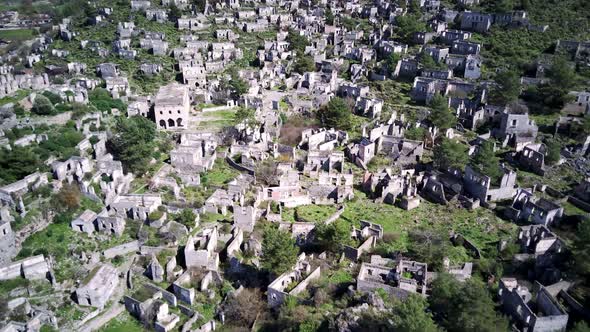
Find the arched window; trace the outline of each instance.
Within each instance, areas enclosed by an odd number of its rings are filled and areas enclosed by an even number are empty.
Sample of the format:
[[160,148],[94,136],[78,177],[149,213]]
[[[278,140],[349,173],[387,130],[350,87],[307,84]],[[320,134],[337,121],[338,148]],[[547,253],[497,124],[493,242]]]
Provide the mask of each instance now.
[[175,125],[175,123],[173,119],[168,119],[168,127],[174,127]]
[[184,126],[183,125],[182,122],[182,118],[178,118],[176,122],[177,122],[177,126],[180,127]]
[[166,124],[165,120],[160,120],[159,123],[160,127],[165,128],[166,128]]

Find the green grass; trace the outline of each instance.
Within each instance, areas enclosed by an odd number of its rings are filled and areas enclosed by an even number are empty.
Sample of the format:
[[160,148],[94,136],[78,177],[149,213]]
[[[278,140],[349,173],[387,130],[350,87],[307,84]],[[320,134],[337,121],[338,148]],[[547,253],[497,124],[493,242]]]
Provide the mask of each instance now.
[[36,32],[34,30],[30,29],[17,29],[13,30],[0,30],[0,39],[4,40],[17,42],[32,39],[36,36]]
[[29,91],[23,90],[17,90],[13,95],[0,98],[0,106],[10,103],[16,103],[18,102],[29,95]]
[[355,279],[351,273],[347,271],[343,270],[339,270],[335,272],[328,278],[329,283],[336,284],[350,283],[355,281]]
[[201,175],[201,182],[202,186],[221,187],[238,176],[241,173],[235,169],[231,167],[223,160],[216,160],[216,161],[212,169],[202,174]]
[[[504,221],[496,216],[493,211],[481,208],[473,211],[455,207],[438,205],[423,200],[418,208],[408,211],[386,204],[375,203],[368,199],[364,193],[355,191],[356,198],[346,204],[346,208],[340,219],[358,226],[359,220],[365,220],[382,225],[385,233],[397,234],[399,249],[403,249],[407,240],[407,233],[411,230],[421,226],[442,233],[453,231],[463,234],[468,239],[476,244],[481,249],[492,248],[499,239],[511,236],[515,230],[515,225]],[[463,256],[458,251],[455,256]]]
[[307,205],[303,206],[300,206],[293,209],[283,209],[282,220],[288,222],[323,222],[337,210],[337,207],[329,205]]
[[222,110],[218,111],[204,112],[199,113],[199,117],[204,118],[199,122],[197,127],[198,129],[219,130],[225,127],[229,126],[233,126],[235,123],[235,110]]
[[22,278],[18,278],[16,279],[0,281],[0,293],[2,297],[8,295],[9,292],[19,287],[25,287],[29,286],[30,282],[27,280]]
[[125,311],[110,322],[98,331],[102,332],[142,332],[146,329],[134,318],[127,312]]

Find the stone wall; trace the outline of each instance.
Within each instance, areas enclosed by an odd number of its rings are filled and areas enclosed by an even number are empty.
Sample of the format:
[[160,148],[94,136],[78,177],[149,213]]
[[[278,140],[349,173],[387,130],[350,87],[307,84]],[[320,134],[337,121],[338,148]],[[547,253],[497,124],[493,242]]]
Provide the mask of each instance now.
[[289,295],[296,295],[300,293],[306,289],[312,281],[319,279],[321,275],[321,269],[322,268],[318,267],[312,272],[302,281],[292,290],[289,293]]
[[179,300],[188,304],[191,305],[193,304],[195,295],[195,290],[192,288],[186,288],[181,285],[190,282],[191,277],[190,273],[186,272],[178,278],[173,284],[173,291]]
[[178,302],[176,296],[172,293],[152,284],[146,283],[145,286],[155,292],[159,292],[162,294],[162,298],[167,302],[174,307],[178,306]]
[[237,232],[237,234],[233,237],[232,241],[228,244],[227,249],[227,256],[230,257],[234,256],[234,253],[239,252],[240,250],[241,245],[243,241],[243,232],[240,228]]
[[113,247],[108,249],[103,252],[103,256],[108,259],[112,258],[118,255],[121,256],[121,255],[125,255],[132,252],[137,252],[139,249],[139,243],[136,239],[136,241],[132,241],[118,246]]
[[0,280],[8,280],[23,277],[30,280],[37,279],[42,279],[46,278],[47,274],[50,270],[50,267],[43,255],[38,255],[14,262],[0,267]]
[[11,228],[10,222],[4,222],[4,223],[0,221],[0,266],[10,263],[12,259],[16,256],[17,250],[15,240],[15,235]]
[[369,236],[358,248],[354,248],[350,246],[345,246],[344,251],[345,257],[353,261],[355,261],[359,259],[364,253],[369,251],[374,246],[376,242],[376,238],[373,236]]

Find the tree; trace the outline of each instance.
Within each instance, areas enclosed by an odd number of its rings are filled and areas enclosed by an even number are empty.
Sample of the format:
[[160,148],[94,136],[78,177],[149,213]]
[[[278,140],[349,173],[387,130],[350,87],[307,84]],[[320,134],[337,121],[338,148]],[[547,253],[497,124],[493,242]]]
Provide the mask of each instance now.
[[428,118],[431,123],[436,127],[442,130],[446,130],[455,126],[457,120],[455,115],[451,111],[448,106],[448,99],[437,93],[432,99],[430,105],[432,109],[430,113]]
[[299,252],[299,248],[295,245],[295,241],[289,232],[279,230],[275,225],[268,225],[264,230],[263,235],[261,264],[264,269],[277,276],[285,272],[293,267],[297,260],[297,256]]
[[256,121],[255,114],[255,110],[250,108],[240,107],[236,112],[234,118],[234,122],[235,124],[239,124],[245,122],[249,122],[247,123],[254,124]]
[[346,222],[342,221],[337,221],[329,224],[324,222],[316,223],[315,232],[315,239],[324,250],[328,250],[334,252],[338,252],[342,246],[351,243],[350,232],[350,226]]
[[393,325],[395,331],[404,332],[435,332],[440,330],[433,321],[432,314],[426,311],[427,307],[427,303],[426,299],[420,296],[412,294],[398,305],[394,307]]
[[396,53],[392,52],[386,57],[385,61],[386,67],[389,72],[390,73],[394,73],[396,69],[398,63],[400,59],[400,55]]
[[352,128],[352,114],[350,109],[348,105],[344,99],[337,97],[333,97],[327,105],[319,109],[316,114],[320,122],[325,126],[344,130],[348,130]]
[[54,108],[49,98],[41,94],[37,94],[34,101],[33,106],[31,110],[34,113],[38,115],[50,115],[54,113]]
[[555,164],[559,161],[561,157],[560,152],[561,154],[561,145],[557,139],[553,138],[551,139],[550,139],[546,142],[547,152],[545,157],[545,161],[550,165],[554,165]]
[[49,91],[46,91],[42,93],[42,95],[48,98],[53,105],[55,105],[62,102],[62,98],[58,95],[54,93]]
[[58,203],[53,205],[61,208],[65,208],[64,211],[70,211],[74,209],[79,207],[80,205],[81,194],[78,186],[72,183],[73,184],[64,184],[60,190],[55,197],[55,202]]
[[564,57],[556,57],[553,61],[550,69],[548,75],[550,78],[553,85],[561,88],[567,92],[575,85],[576,75],[573,69],[569,65],[567,61]]
[[228,299],[224,305],[224,313],[230,324],[238,326],[251,326],[254,322],[259,312],[263,311],[265,304],[262,300],[262,296],[259,289],[244,288],[242,291],[237,294],[235,292],[228,295]]
[[225,79],[222,80],[220,86],[221,90],[229,91],[231,97],[236,99],[247,92],[249,91],[249,86],[247,82],[241,78],[236,70],[232,69],[230,72],[230,80],[228,81]]
[[182,13],[180,9],[174,4],[171,4],[169,12],[168,17],[170,21],[176,23],[178,20],[182,15]]
[[155,148],[154,141],[156,137],[156,128],[153,122],[141,116],[134,116],[130,118],[117,117],[114,131],[114,135],[110,141],[113,152],[126,168],[137,174],[142,174],[146,172],[153,153]]
[[256,165],[255,172],[255,176],[257,181],[268,186],[274,186],[279,184],[279,178],[282,172],[278,168],[278,164],[274,160],[266,159]]
[[572,329],[571,332],[590,332],[590,328],[586,322],[584,321],[580,321],[576,323]]
[[121,100],[117,99],[113,99],[110,95],[108,91],[102,88],[97,88],[89,92],[89,99],[90,103],[94,105],[97,109],[103,112],[108,112],[114,108],[124,111],[126,110],[126,106]]
[[195,222],[196,216],[192,209],[184,208],[176,217],[176,221],[188,227],[193,227],[195,226]]
[[497,0],[493,2],[492,3],[492,10],[497,13],[505,13],[509,12],[513,9],[514,5],[513,0]]
[[419,15],[406,15],[404,16],[396,16],[395,21],[397,28],[397,34],[404,42],[409,43],[413,43],[413,35],[417,32],[426,31],[426,26],[424,22],[420,20]]
[[578,230],[576,233],[575,238],[573,242],[573,247],[572,252],[576,263],[575,268],[581,275],[586,276],[586,281],[590,275],[590,219],[582,220],[578,225]]
[[287,34],[286,40],[289,44],[289,49],[297,51],[297,53],[303,53],[305,49],[309,44],[309,42],[307,38],[299,33],[299,32],[293,29],[289,29],[288,32],[288,36]]
[[493,182],[497,182],[500,178],[502,174],[500,167],[500,160],[496,155],[494,151],[494,144],[489,141],[485,141],[479,146],[477,151],[471,160],[470,165],[476,170],[482,174],[490,177]]
[[334,15],[330,7],[327,7],[325,13],[325,18],[326,24],[331,25],[335,24],[334,23]]
[[441,273],[437,277],[432,284],[432,293],[429,300],[435,318],[446,330],[459,332],[476,331],[490,332],[497,331],[504,331],[508,330],[508,321],[503,317],[499,315],[495,312],[495,305],[483,283],[474,279],[470,279],[462,284],[449,274]]
[[556,57],[553,61],[552,65],[548,72],[549,82],[539,85],[537,89],[537,94],[534,96],[538,103],[551,112],[557,112],[562,109],[565,104],[571,101],[572,97],[568,92],[575,86],[576,80],[576,76],[574,70],[569,65],[565,58],[561,57]]
[[35,172],[44,165],[38,154],[33,152],[30,148],[26,147],[14,146],[10,151],[4,147],[0,148],[0,169],[2,170],[0,173],[0,178],[3,183],[11,183],[19,180],[30,174]]
[[427,69],[435,70],[438,69],[444,69],[447,67],[439,63],[437,63],[433,57],[427,54],[422,54],[421,59],[420,57],[420,62],[426,70]]
[[503,104],[507,104],[517,100],[521,90],[520,80],[518,74],[513,71],[504,71],[497,74],[495,78],[495,82],[496,84],[492,92],[492,98],[496,103]]
[[293,68],[294,71],[300,74],[302,74],[306,72],[311,72],[315,71],[315,64],[313,58],[310,56],[303,55],[297,57]]
[[414,126],[404,131],[404,137],[411,140],[423,140],[426,136],[426,129],[422,127],[418,127]]
[[452,140],[447,138],[443,138],[440,144],[436,145],[433,150],[433,159],[434,163],[438,168],[443,169],[453,168],[461,170],[463,169],[469,160],[468,152],[468,148],[463,144],[455,140]]

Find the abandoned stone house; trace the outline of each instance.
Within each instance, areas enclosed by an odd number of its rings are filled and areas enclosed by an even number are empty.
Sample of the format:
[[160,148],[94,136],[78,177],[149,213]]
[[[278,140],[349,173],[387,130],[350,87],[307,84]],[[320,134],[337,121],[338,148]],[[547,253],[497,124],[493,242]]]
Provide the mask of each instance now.
[[71,221],[70,225],[73,230],[77,232],[81,232],[86,233],[89,235],[94,232],[94,221],[96,220],[97,214],[90,210],[86,210],[80,215]]
[[320,278],[321,274],[321,269],[318,264],[314,259],[313,255],[307,256],[303,252],[298,258],[296,264],[291,270],[284,273],[278,277],[268,285],[267,296],[267,300],[270,307],[274,308],[279,306],[286,301],[287,297],[292,296],[296,296],[304,291],[309,285],[313,281]]
[[29,280],[40,280],[47,279],[51,271],[51,263],[50,259],[46,258],[42,255],[36,255],[16,261],[7,263],[0,266],[0,281],[21,278]]
[[543,255],[547,253],[559,253],[565,250],[565,243],[545,225],[539,224],[533,225],[521,226],[518,236],[518,242],[521,247],[521,252],[534,255],[535,256]]
[[508,169],[500,165],[503,174],[498,184],[492,183],[492,179],[489,177],[481,174],[469,166],[465,166],[465,173],[463,179],[465,191],[473,197],[478,199],[482,203],[486,203],[513,198],[516,193],[516,172]]
[[511,144],[516,147],[516,151],[518,152],[524,148],[525,146],[534,142],[538,132],[538,128],[534,121],[530,119],[528,113],[520,114],[506,112],[501,114],[500,115],[500,124],[499,128],[494,128],[492,131],[492,135],[505,142],[505,144]]
[[344,152],[340,151],[310,150],[307,155],[306,163],[304,166],[304,174],[318,175],[321,172],[336,173],[334,172],[343,173],[344,169]]
[[152,20],[161,23],[165,23],[168,19],[168,14],[166,10],[162,9],[148,9],[144,12],[146,13],[146,17],[148,20]]
[[190,102],[189,92],[187,87],[176,83],[173,83],[160,88],[155,98],[154,112],[156,123],[159,129],[183,129],[188,125],[190,106],[191,100]]
[[443,257],[443,268],[445,272],[450,274],[456,279],[461,282],[463,282],[470,278],[473,270],[473,263],[469,262],[465,263],[462,265],[451,266],[450,261],[448,257]]
[[485,33],[490,29],[493,22],[493,15],[475,12],[466,11],[461,14],[460,28],[464,30],[468,30],[480,33]]
[[386,135],[384,135],[376,140],[376,150],[392,159],[393,164],[400,166],[405,166],[417,164],[421,160],[424,150],[424,141],[417,141]]
[[357,279],[357,290],[361,292],[369,292],[380,288],[386,291],[390,295],[400,299],[405,299],[410,293],[416,293],[425,296],[427,288],[428,277],[427,264],[413,261],[409,261],[401,259],[397,261],[388,259],[373,255],[370,263],[362,263]]
[[81,283],[81,284],[76,290],[76,296],[78,304],[84,306],[91,306],[99,308],[104,308],[112,294],[114,293],[119,284],[119,274],[116,268],[108,264],[103,264],[94,268],[89,274]]
[[520,285],[516,279],[512,278],[501,278],[498,294],[504,310],[510,315],[515,322],[517,327],[523,331],[565,331],[568,319],[568,314],[562,306],[548,290],[537,281],[534,286],[537,290],[534,297],[526,286]]
[[223,189],[216,189],[214,193],[205,200],[204,207],[204,211],[211,213],[217,213],[222,215],[226,215],[228,213],[228,209],[237,201],[241,201],[244,197],[240,194],[234,195]]
[[47,173],[36,172],[26,176],[20,180],[4,186],[0,188],[0,202],[2,206],[17,207],[18,212],[24,212],[25,207],[22,201],[22,197],[29,192],[37,189],[49,183],[47,176]]
[[393,204],[400,199],[401,207],[407,210],[413,209],[419,205],[420,200],[417,196],[417,183],[420,180],[413,177],[413,172],[408,172],[402,171],[401,174],[394,174],[388,167],[379,172],[372,173],[366,172],[363,179],[363,190],[371,195],[378,201],[384,203]]
[[109,209],[120,216],[136,220],[147,221],[149,214],[157,210],[162,204],[162,200],[159,194],[129,194],[127,195],[118,195],[109,206]]
[[543,176],[545,172],[545,164],[544,160],[547,152],[546,146],[542,143],[538,143],[534,144],[528,144],[519,152],[518,157],[518,161],[521,167],[536,174]]
[[472,33],[470,32],[458,30],[446,29],[448,30],[443,31],[440,36],[440,40],[444,43],[448,45],[450,45],[455,41],[459,40],[459,41],[471,39]]
[[353,261],[357,261],[364,254],[370,251],[375,245],[377,240],[381,239],[383,235],[383,231],[382,226],[378,224],[374,224],[364,220],[361,220],[359,229],[353,226],[351,233],[351,237],[359,242],[360,244],[357,248],[349,245],[344,245],[344,256]]
[[185,261],[187,268],[196,267],[217,271],[219,264],[219,253],[216,252],[218,237],[219,236],[217,227],[213,227],[215,228],[203,230],[201,234],[195,237],[191,236],[188,237],[184,251]]
[[544,198],[537,198],[531,192],[524,189],[519,189],[514,198],[511,208],[507,209],[506,212],[511,219],[516,220],[522,220],[534,224],[538,224],[548,226],[552,226],[558,223],[559,219],[563,216],[564,210],[561,206]]
[[217,144],[213,139],[206,137],[202,137],[198,135],[186,134],[182,134],[180,140],[180,144],[170,152],[170,158],[172,166],[178,169],[185,170],[193,170],[199,172],[211,169],[213,166],[217,156],[216,151]]

